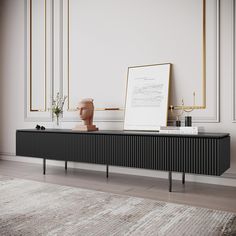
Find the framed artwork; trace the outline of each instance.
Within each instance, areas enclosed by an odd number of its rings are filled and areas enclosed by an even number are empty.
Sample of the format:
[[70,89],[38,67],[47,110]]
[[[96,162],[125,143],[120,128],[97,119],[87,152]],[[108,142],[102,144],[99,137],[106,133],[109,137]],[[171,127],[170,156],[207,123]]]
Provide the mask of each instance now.
[[158,131],[160,128],[160,126],[166,126],[167,124],[168,106],[169,88],[171,68],[171,63],[166,63],[164,64],[158,64],[139,66],[129,67],[127,77],[126,100],[125,109],[124,130],[135,130],[154,131]]

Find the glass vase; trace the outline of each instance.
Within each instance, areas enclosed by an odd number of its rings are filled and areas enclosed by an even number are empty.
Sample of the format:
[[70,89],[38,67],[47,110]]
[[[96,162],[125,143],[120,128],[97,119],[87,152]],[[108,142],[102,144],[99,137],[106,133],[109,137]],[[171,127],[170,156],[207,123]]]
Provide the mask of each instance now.
[[54,115],[53,120],[53,128],[56,129],[61,129],[61,116],[59,115]]

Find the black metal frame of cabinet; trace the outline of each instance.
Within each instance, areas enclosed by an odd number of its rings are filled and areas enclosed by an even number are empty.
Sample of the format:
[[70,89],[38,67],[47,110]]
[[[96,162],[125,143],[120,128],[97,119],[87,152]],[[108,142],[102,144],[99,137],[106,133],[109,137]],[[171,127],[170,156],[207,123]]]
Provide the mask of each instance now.
[[225,172],[230,166],[230,138],[229,134],[210,133],[203,133],[196,135],[184,135],[160,134],[156,132],[109,131],[83,132],[68,130],[58,130],[54,129],[44,130],[16,130],[16,155],[43,158],[43,173],[46,174],[46,159],[65,161],[65,170],[67,170],[67,161],[101,164],[106,165],[106,176],[108,179],[109,171],[109,166],[116,166],[138,168],[166,171],[169,171],[169,191],[172,192],[172,172],[178,172],[182,173],[182,183],[185,184],[185,173],[208,175],[214,175],[218,176]]

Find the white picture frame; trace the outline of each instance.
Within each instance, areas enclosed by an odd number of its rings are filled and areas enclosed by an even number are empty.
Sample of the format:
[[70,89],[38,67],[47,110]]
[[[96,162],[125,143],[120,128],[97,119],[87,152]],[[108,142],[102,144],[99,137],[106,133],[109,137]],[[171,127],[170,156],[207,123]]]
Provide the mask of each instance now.
[[154,131],[158,131],[160,128],[160,126],[167,126],[168,109],[169,89],[171,69],[171,63],[164,63],[162,64],[158,64],[138,66],[129,67],[127,75],[126,100],[125,109],[124,130],[133,130]]

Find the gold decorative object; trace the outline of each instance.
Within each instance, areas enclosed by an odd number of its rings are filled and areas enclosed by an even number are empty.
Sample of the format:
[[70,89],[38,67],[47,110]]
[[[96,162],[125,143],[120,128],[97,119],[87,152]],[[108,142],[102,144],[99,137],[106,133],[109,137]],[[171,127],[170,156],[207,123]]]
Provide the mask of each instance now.
[[193,92],[193,105],[191,106],[186,106],[184,105],[184,101],[182,98],[182,102],[181,109],[174,109],[174,106],[172,105],[170,105],[170,109],[172,114],[176,117],[176,121],[179,121],[181,116],[185,113],[183,112],[189,113],[193,111],[195,108],[196,110],[195,106],[196,108],[195,101],[196,94],[197,93]]
[[183,115],[184,111],[184,103],[182,98],[182,109],[180,110],[174,110],[174,106],[172,105],[170,105],[170,107],[171,113],[174,114],[172,115],[176,117],[176,121],[179,121],[181,116]]
[[193,105],[188,108],[189,107],[184,106],[184,102],[182,98],[182,109],[184,112],[189,113],[193,111],[195,108],[196,110],[195,106],[196,108],[195,101],[195,97],[196,95],[194,91],[193,94]]

